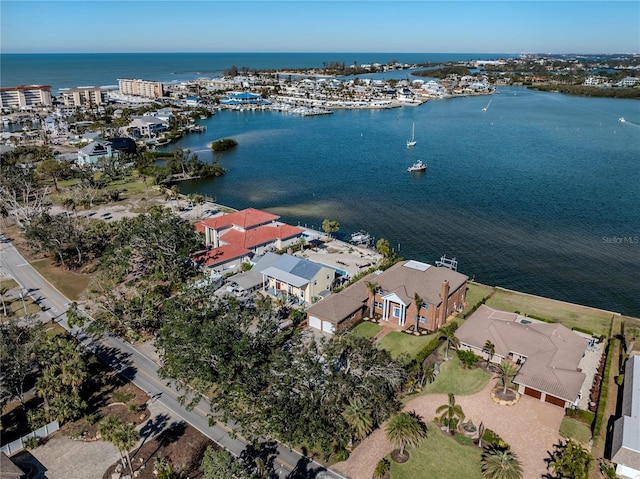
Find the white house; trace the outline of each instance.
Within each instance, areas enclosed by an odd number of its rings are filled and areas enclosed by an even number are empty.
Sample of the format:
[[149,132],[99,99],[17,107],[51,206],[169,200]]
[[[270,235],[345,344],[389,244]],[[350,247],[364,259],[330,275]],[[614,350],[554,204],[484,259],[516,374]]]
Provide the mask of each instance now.
[[118,150],[112,151],[111,142],[98,140],[90,143],[86,146],[78,151],[78,156],[77,163],[81,166],[93,165],[101,158],[105,157],[118,156]]
[[626,360],[624,375],[624,380],[621,416],[614,423],[612,440],[611,459],[617,465],[616,472],[618,477],[630,479],[640,479],[640,356],[633,356]]

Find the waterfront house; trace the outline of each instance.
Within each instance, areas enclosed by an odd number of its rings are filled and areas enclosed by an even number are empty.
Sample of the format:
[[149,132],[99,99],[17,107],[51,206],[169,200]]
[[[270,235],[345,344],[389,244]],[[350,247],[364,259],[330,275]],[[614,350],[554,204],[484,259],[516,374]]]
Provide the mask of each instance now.
[[495,352],[491,360],[495,364],[507,359],[521,367],[512,382],[518,385],[518,392],[561,407],[569,407],[578,403],[586,376],[579,367],[588,344],[587,340],[559,323],[546,323],[514,313],[497,310],[482,304],[456,331],[456,335],[460,342],[460,349],[472,351],[482,357],[488,357],[484,348],[487,340],[495,345]]
[[619,418],[614,421],[611,454],[612,461],[616,464],[616,473],[618,477],[633,479],[640,477],[640,356],[635,355],[626,360],[624,371],[624,380],[621,413]]
[[[415,326],[416,316],[419,328],[429,331],[435,331],[445,325],[448,319],[464,307],[467,276],[444,267],[438,267],[412,260],[397,263],[387,270],[374,273],[342,291],[323,300],[321,304],[315,305],[307,310],[308,326],[330,332],[345,329],[358,321],[366,314],[379,320],[385,327],[402,330]],[[422,301],[420,312],[416,311],[416,294]]]
[[146,137],[150,138],[155,136],[159,133],[168,129],[168,125],[166,121],[149,115],[150,116],[136,116],[132,117],[132,120],[126,128],[136,136],[139,137]]
[[210,269],[218,271],[231,269],[248,260],[254,255],[261,255],[268,251],[281,250],[293,245],[303,236],[304,229],[286,224],[277,220],[281,217],[253,208],[243,210],[203,220],[195,224],[196,231],[204,234],[207,247],[207,253],[198,257],[197,261]]
[[279,255],[272,253],[266,253],[265,258],[272,263],[261,271],[263,278],[263,292],[276,297],[283,297],[289,302],[295,304],[309,304],[324,296],[328,295],[336,275],[336,270],[312,261],[287,254]]

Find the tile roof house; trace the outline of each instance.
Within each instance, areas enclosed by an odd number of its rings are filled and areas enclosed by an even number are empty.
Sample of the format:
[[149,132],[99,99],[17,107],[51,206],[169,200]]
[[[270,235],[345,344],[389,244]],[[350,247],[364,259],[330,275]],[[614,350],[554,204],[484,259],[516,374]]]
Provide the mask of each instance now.
[[633,355],[625,362],[621,416],[614,421],[612,440],[611,459],[616,465],[617,477],[635,479],[640,477],[640,356]]
[[207,219],[195,224],[196,231],[203,233],[208,250],[192,258],[196,262],[214,270],[230,269],[240,263],[247,261],[255,254],[262,254],[269,250],[283,249],[295,243],[304,234],[304,229],[292,226],[278,221],[280,217],[257,209],[251,208]]
[[[345,329],[356,322],[367,314],[401,330],[415,325],[416,315],[420,327],[434,332],[445,324],[450,315],[462,309],[464,305],[467,276],[444,267],[437,267],[411,260],[397,263],[387,270],[371,274],[339,293],[328,297],[307,310],[308,326],[330,332]],[[424,301],[418,315],[416,309],[415,298],[416,294]]]
[[512,313],[494,309],[482,304],[456,331],[456,335],[460,341],[460,348],[470,350],[483,357],[487,355],[483,349],[487,341],[491,341],[495,346],[495,354],[491,361],[498,363],[505,359],[510,360],[521,366],[513,382],[519,386],[519,392],[562,407],[569,407],[577,402],[586,376],[578,367],[587,347],[587,340],[559,323],[546,323]]

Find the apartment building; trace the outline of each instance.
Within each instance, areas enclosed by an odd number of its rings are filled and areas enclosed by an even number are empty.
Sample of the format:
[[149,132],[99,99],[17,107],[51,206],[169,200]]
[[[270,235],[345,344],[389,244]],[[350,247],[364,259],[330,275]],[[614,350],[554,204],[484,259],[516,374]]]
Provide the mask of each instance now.
[[164,96],[164,87],[162,82],[158,82],[142,80],[128,79],[118,79],[119,88],[120,94],[138,96],[149,98],[160,98]]
[[0,108],[7,109],[23,109],[42,106],[52,106],[51,87],[47,85],[22,85],[20,86],[0,88]]
[[107,92],[99,87],[78,87],[62,90],[61,92],[63,104],[68,107],[93,107],[103,105],[108,102],[108,97]]

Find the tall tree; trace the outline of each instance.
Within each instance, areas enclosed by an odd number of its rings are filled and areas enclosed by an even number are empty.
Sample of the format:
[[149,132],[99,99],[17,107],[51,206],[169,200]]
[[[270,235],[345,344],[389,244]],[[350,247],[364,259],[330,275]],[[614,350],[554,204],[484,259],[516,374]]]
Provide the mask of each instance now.
[[484,345],[483,350],[487,355],[487,369],[488,367],[490,362],[495,354],[495,345],[489,340],[487,340]]
[[427,434],[426,426],[415,412],[401,412],[390,418],[385,428],[385,433],[387,439],[395,449],[398,449],[401,456],[405,455],[405,451],[407,447],[414,447],[418,445]]
[[458,422],[464,421],[465,416],[460,405],[456,404],[455,397],[453,393],[448,393],[448,403],[444,405],[439,406],[436,410],[436,414],[440,414],[440,419],[441,423],[445,424],[446,430],[450,434],[452,425]]
[[370,314],[372,319],[373,319],[375,312],[375,299],[376,291],[378,286],[377,283],[373,282],[366,282],[366,285],[371,296]]
[[569,439],[565,443],[561,443],[555,446],[555,450],[548,465],[554,472],[557,479],[588,479],[592,457],[590,453],[574,440]]
[[128,464],[132,477],[133,475],[132,464],[129,451],[135,446],[139,438],[139,434],[134,425],[125,423],[117,416],[109,415],[102,419],[98,424],[98,431],[103,438],[114,445],[120,454],[123,466],[124,468]]
[[522,467],[515,454],[508,449],[492,448],[482,454],[481,465],[482,475],[484,479],[521,479],[523,474]]
[[506,394],[508,385],[511,380],[517,375],[519,368],[512,362],[507,360],[503,360],[500,364],[496,366],[496,371],[498,375],[503,384],[503,394]]
[[0,323],[0,373],[0,399],[2,403],[12,400],[18,400],[23,409],[25,404],[25,390],[27,378],[37,370],[37,359],[41,349],[41,345],[45,334],[43,325],[35,315],[28,315],[21,318],[11,317]]
[[334,220],[324,219],[322,225],[322,230],[329,235],[329,238],[331,238],[333,233],[339,231],[340,227],[340,223]]
[[416,308],[415,321],[415,332],[417,333],[419,330],[419,324],[421,309],[424,303],[424,300],[417,294],[419,293],[414,293],[414,303]]
[[448,353],[450,348],[456,349],[460,344],[459,340],[455,334],[456,329],[452,323],[440,329],[440,339],[443,339],[445,342],[445,360],[449,359]]
[[236,459],[225,449],[214,450],[211,446],[208,446],[203,457],[201,465],[205,479],[250,479],[250,475],[242,466],[240,462]]
[[371,432],[373,425],[372,410],[365,405],[361,399],[357,398],[350,401],[343,411],[342,416],[347,423],[357,440],[362,440]]

